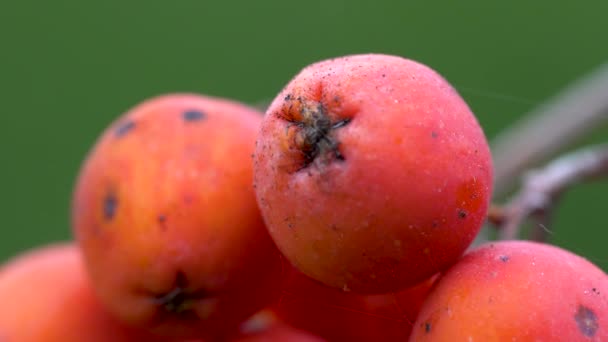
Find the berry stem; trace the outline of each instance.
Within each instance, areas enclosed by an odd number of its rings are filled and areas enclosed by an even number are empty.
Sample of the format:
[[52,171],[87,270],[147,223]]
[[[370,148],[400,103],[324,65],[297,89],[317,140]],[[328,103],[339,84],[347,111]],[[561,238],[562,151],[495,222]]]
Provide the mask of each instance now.
[[500,239],[507,240],[518,238],[523,222],[529,218],[533,219],[534,223],[530,239],[537,241],[546,241],[551,232],[549,228],[553,210],[561,195],[571,187],[582,182],[608,176],[608,143],[589,147],[572,152],[554,160],[543,168],[529,171],[525,176],[521,190],[503,206],[493,206],[488,215],[488,221],[500,229]]
[[556,95],[541,106],[524,116],[521,120],[505,130],[493,140],[492,149],[494,158],[495,176],[494,197],[501,196],[508,192],[523,172],[530,167],[553,157],[565,147],[570,145],[583,136],[596,129],[608,120],[608,97],[605,92],[608,87],[608,63],[605,63]]

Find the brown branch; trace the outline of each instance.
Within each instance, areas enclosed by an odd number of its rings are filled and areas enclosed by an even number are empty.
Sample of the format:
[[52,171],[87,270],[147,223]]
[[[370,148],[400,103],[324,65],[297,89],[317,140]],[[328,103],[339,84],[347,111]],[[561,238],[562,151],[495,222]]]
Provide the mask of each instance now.
[[494,192],[497,197],[505,194],[525,170],[551,157],[597,127],[602,123],[608,121],[608,62],[570,86],[538,108],[527,114],[519,121],[499,135],[492,141],[492,148],[495,170],[495,179]]
[[488,221],[500,228],[500,238],[505,240],[518,238],[519,233],[524,221],[531,217],[535,223],[532,232],[531,239],[539,241],[545,241],[551,232],[549,228],[553,210],[561,194],[574,185],[581,182],[608,176],[608,144],[586,148],[570,153],[551,162],[545,167],[541,169],[533,170],[526,174],[521,191],[517,194],[503,207],[493,206],[489,212]]

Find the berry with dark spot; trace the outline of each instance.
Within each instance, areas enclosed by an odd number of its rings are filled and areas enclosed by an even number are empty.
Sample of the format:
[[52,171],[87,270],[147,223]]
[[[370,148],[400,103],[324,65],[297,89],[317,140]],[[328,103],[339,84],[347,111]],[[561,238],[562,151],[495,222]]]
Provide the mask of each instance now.
[[[476,118],[462,98],[450,84],[431,68],[414,61],[395,56],[371,54],[348,56],[322,61],[306,67],[292,79],[276,97],[267,110],[259,132],[254,157],[254,184],[259,206],[274,241],[290,262],[307,275],[329,286],[370,294],[396,291],[415,284],[448,267],[467,249],[484,222],[488,207],[493,179],[492,161],[487,140]],[[442,139],[432,139],[433,133]],[[283,217],[293,218],[287,223]]]
[[237,326],[276,297],[280,268],[279,255],[265,227],[258,209],[252,186],[253,175],[251,157],[262,115],[253,109],[233,101],[190,94],[169,94],[144,101],[117,119],[117,123],[137,122],[137,129],[122,128],[123,135],[128,131],[129,139],[116,139],[116,123],[103,133],[83,164],[75,187],[72,219],[75,236],[82,250],[89,272],[100,298],[111,313],[120,319],[159,335],[175,338],[206,338],[212,340],[235,331]]
[[[484,245],[468,253],[441,277],[423,305],[409,341],[608,341],[608,296],[602,294],[608,291],[608,276],[600,268],[583,258],[557,246],[526,241],[504,241]],[[432,321],[432,328],[430,332],[424,325]],[[601,294],[592,293],[592,287]]]

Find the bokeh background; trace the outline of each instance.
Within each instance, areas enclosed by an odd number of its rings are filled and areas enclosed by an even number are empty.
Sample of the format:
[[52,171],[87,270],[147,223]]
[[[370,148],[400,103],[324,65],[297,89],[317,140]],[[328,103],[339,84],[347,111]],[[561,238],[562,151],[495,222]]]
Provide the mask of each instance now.
[[[140,1],[23,0],[0,3],[0,255],[0,262],[25,249],[51,241],[70,238],[69,209],[72,186],[79,167],[89,148],[110,121],[142,100],[165,92],[188,91],[228,97],[256,105],[271,100],[286,82],[304,66],[320,59],[353,53],[376,52],[403,55],[426,63],[444,75],[461,93],[473,109],[490,139],[504,128],[579,77],[608,60],[607,25],[608,2],[544,1],[373,1],[355,0],[257,1],[154,0]],[[585,256],[608,271],[608,228],[606,213],[608,206],[608,180],[578,186],[563,197],[552,229],[551,242]],[[599,128],[579,143],[586,144],[608,140],[608,130]]]

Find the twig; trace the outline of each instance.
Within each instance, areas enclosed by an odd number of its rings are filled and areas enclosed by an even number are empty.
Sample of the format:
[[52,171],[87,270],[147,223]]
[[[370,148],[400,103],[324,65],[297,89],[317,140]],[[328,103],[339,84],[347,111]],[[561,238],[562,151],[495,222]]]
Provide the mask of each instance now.
[[495,197],[504,195],[525,170],[553,156],[562,149],[570,145],[583,135],[588,133],[599,126],[601,122],[608,120],[608,62],[567,88],[540,107],[524,116],[522,120],[506,130],[493,140],[492,148],[495,170],[495,180],[494,191]]
[[493,207],[490,211],[488,217],[489,221],[500,228],[500,238],[504,240],[517,238],[523,222],[529,218],[533,218],[536,224],[533,229],[531,238],[543,242],[551,232],[549,229],[552,211],[562,193],[572,186],[581,182],[608,176],[608,143],[586,148],[568,154],[553,161],[543,168],[526,173],[521,191],[517,194],[503,207]]

